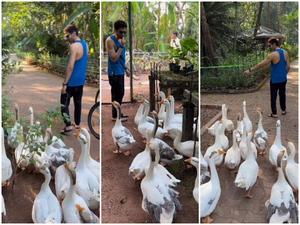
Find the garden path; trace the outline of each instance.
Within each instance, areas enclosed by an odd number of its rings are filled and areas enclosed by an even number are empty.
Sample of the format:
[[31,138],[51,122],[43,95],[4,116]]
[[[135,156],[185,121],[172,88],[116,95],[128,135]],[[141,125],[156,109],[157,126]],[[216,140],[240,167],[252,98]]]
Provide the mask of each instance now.
[[[251,192],[254,198],[250,199],[244,198],[246,194],[245,189],[241,189],[234,186],[235,175],[223,165],[218,173],[221,185],[221,197],[215,210],[211,215],[215,223],[267,223],[266,219],[267,211],[264,203],[269,199],[272,186],[276,182],[278,174],[272,168],[269,159],[269,149],[268,147],[265,156],[259,155],[257,159],[259,167],[259,176]],[[239,94],[201,94],[201,104],[208,105],[221,105],[225,103],[229,109],[228,116],[236,125],[238,113],[242,113],[242,102],[247,101],[247,112],[253,125],[253,132],[256,132],[258,121],[258,114],[254,109],[259,106],[264,113],[263,124],[265,130],[268,134],[269,140],[269,147],[274,143],[276,132],[276,123],[277,119],[267,117],[267,113],[271,113],[270,105],[269,82],[266,82],[259,90],[253,93]],[[279,118],[281,122],[282,143],[285,147],[289,141],[293,142],[298,150],[298,59],[291,62],[291,68],[288,74],[288,80],[286,88],[287,102],[287,114],[283,116],[279,107],[279,99],[277,105]],[[209,146],[213,144],[214,138],[206,132],[201,136],[201,150],[203,155]],[[298,162],[298,151],[296,150],[295,162]],[[232,135],[229,135],[230,146],[232,146]]]
[[[2,88],[2,92],[8,90],[13,87],[7,96],[10,99],[11,111],[14,112],[13,102],[18,103],[20,110],[20,116],[26,116],[26,122],[29,122],[29,114],[28,110],[29,106],[33,107],[35,117],[49,107],[55,108],[56,106],[55,102],[58,102],[60,98],[60,92],[63,80],[61,77],[39,70],[36,66],[30,65],[24,61],[20,64],[24,71],[19,74],[15,72],[8,76],[6,85]],[[2,189],[2,193],[5,200],[7,215],[6,217],[2,217],[2,221],[8,223],[28,223],[32,222],[31,213],[33,202],[40,189],[41,185],[44,180],[44,176],[41,174],[29,174],[25,171],[22,175],[17,178],[13,191],[11,191],[11,184],[7,189]],[[81,126],[88,129],[87,121],[87,117],[89,110],[93,105],[96,92],[99,89],[85,84],[82,102],[82,121]],[[75,152],[74,161],[78,162],[81,150],[80,145],[73,135],[73,131],[64,136],[64,141],[68,147],[72,147]],[[91,157],[94,158],[99,157],[99,140],[95,138],[91,135]],[[63,126],[58,123],[51,129],[55,136]],[[71,120],[73,117],[73,103],[70,104]],[[55,194],[54,182],[51,180],[50,186]],[[11,55],[11,59],[22,60],[15,55]]]

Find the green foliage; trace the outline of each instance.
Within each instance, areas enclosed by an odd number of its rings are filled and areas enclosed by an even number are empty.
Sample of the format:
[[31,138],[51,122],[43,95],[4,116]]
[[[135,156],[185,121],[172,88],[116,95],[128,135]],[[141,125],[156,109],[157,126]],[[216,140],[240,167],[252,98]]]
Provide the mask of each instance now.
[[297,58],[298,58],[298,44],[296,44],[290,45],[285,42],[285,43],[280,46],[280,48],[284,49],[288,52],[289,56],[289,60],[291,61]]

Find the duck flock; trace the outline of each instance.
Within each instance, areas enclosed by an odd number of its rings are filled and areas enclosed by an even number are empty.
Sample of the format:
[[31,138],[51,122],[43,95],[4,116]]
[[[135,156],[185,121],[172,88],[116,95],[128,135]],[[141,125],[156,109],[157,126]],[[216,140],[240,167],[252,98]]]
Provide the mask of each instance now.
[[[232,121],[227,118],[227,109],[225,105],[222,105],[222,119],[214,123],[211,127],[207,128],[208,132],[215,137],[215,141],[213,145],[208,147],[203,157],[201,151],[200,162],[201,166],[200,175],[200,212],[203,223],[209,223],[213,221],[210,215],[215,209],[221,195],[221,188],[218,174],[219,166],[224,162],[227,168],[233,170],[236,175],[234,183],[237,188],[242,188],[248,191],[245,197],[251,199],[251,191],[258,177],[259,167],[257,160],[258,155],[265,155],[267,147],[269,150],[269,158],[275,173],[278,172],[278,178],[272,187],[270,198],[265,204],[267,211],[266,219],[270,223],[282,223],[286,222],[293,223],[298,223],[298,165],[294,160],[296,148],[292,142],[288,142],[287,146],[291,152],[288,154],[287,149],[281,144],[281,122],[277,119],[276,126],[276,137],[274,142],[271,146],[268,141],[268,135],[263,127],[263,111],[259,108],[255,108],[259,115],[258,127],[253,135],[253,130],[252,123],[246,111],[246,103],[244,100],[242,108],[244,116],[242,120],[241,114],[238,114],[237,128],[235,129]],[[225,130],[232,132],[233,144],[230,148],[228,138],[225,134]]]
[[[33,108],[29,107],[30,119],[30,128],[26,135],[23,134],[23,128],[19,121],[19,107],[15,103],[16,119],[15,123],[7,137],[7,142],[15,159],[15,165],[22,170],[30,170],[30,162],[34,159],[34,171],[42,173],[45,177],[45,179],[38,194],[35,199],[32,209],[32,219],[34,223],[100,223],[99,219],[91,210],[99,210],[100,204],[100,163],[90,157],[91,139],[89,132],[84,128],[80,128],[76,134],[74,134],[81,147],[79,159],[77,163],[73,160],[74,156],[74,152],[73,148],[68,148],[62,140],[52,134],[51,127],[48,127],[45,132],[45,138],[40,135],[35,135],[39,132],[34,132],[34,126],[37,130],[41,129],[38,121],[34,121],[33,112]],[[9,185],[13,172],[12,164],[6,153],[4,142],[4,131],[2,127],[2,187],[6,187]],[[50,190],[49,183],[54,178],[55,185],[55,194]],[[5,200],[2,195],[2,213],[6,216],[5,204]],[[45,146],[45,152],[39,149],[40,146]],[[33,151],[37,149],[40,151]]]
[[[194,188],[192,192],[195,201],[199,203],[199,175],[198,171],[199,161],[199,143],[192,141],[181,142],[182,130],[182,114],[174,114],[174,107],[175,100],[172,95],[167,98],[163,92],[155,94],[160,96],[161,100],[159,103],[161,106],[159,112],[152,111],[152,117],[148,116],[150,109],[150,105],[148,101],[141,96],[137,95],[140,105],[134,119],[138,131],[146,140],[145,149],[134,158],[129,168],[129,173],[135,181],[141,180],[140,186],[142,194],[142,209],[148,213],[154,223],[172,223],[175,212],[182,209],[182,205],[179,200],[179,193],[174,189],[180,180],[170,173],[163,165],[172,163],[181,160],[185,157],[185,161],[196,167],[197,171],[197,176]],[[121,113],[120,104],[116,101],[112,103],[117,111],[117,119],[112,130],[112,137],[117,150],[113,153],[119,153],[124,152],[125,155],[129,155],[134,146],[135,140],[129,130],[121,124]],[[173,147],[169,146],[166,142],[162,140],[166,136],[173,138]],[[195,154],[194,151],[194,144],[195,146]]]

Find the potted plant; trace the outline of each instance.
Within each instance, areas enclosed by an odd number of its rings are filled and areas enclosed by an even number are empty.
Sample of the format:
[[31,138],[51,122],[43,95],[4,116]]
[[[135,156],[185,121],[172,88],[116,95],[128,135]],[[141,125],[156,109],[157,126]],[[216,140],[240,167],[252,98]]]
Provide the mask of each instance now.
[[165,58],[166,59],[168,59],[172,61],[169,65],[170,71],[173,71],[175,73],[179,73],[180,67],[179,62],[180,64],[179,55],[181,50],[179,49],[174,48],[170,46],[169,46],[166,48],[170,51],[169,52]]
[[198,44],[195,39],[191,38],[186,38],[183,40],[181,40],[181,51],[179,55],[179,59],[185,61],[185,67],[183,67],[183,75],[186,76],[190,74],[193,70],[194,68],[194,64],[197,64],[198,62],[199,57],[198,56]]

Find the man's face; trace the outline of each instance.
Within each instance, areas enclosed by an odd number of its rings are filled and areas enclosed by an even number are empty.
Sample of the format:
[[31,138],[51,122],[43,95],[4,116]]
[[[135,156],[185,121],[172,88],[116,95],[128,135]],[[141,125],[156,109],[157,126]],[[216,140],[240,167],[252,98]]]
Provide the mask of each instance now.
[[116,32],[117,36],[119,39],[123,39],[125,37],[126,33],[126,28],[122,27],[124,28],[119,28]]
[[269,49],[270,51],[274,51],[276,47],[276,44],[274,42],[273,44],[269,43],[268,47],[269,45]]
[[176,34],[172,34],[172,39],[176,39],[177,35],[176,37]]
[[65,35],[64,40],[70,43],[74,43],[75,41],[75,36],[76,32],[70,33],[69,32],[65,32]]

